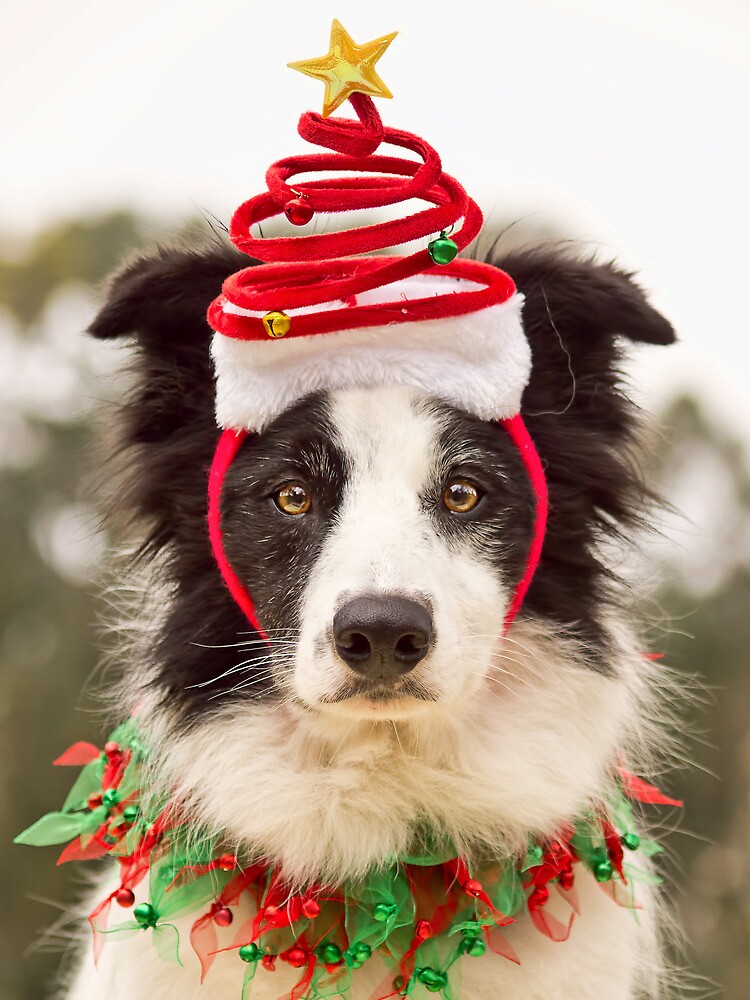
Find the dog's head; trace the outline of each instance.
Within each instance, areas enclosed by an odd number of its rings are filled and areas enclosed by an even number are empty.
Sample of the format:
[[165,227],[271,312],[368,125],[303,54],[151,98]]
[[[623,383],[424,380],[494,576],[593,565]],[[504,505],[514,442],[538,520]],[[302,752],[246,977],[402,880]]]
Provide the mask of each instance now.
[[[132,398],[125,410],[125,444],[131,447],[129,504],[147,526],[146,553],[158,554],[167,582],[167,605],[150,657],[147,683],[173,726],[194,728],[220,715],[256,717],[259,706],[284,707],[321,728],[419,718],[443,718],[493,694],[490,679],[513,686],[515,652],[529,651],[528,631],[557,636],[576,652],[576,670],[599,683],[619,672],[615,574],[602,555],[602,543],[638,522],[647,495],[630,457],[634,428],[633,409],[620,390],[618,337],[664,345],[674,340],[671,326],[648,303],[629,273],[550,250],[518,252],[498,261],[525,295],[523,318],[533,357],[532,376],[523,396],[522,413],[543,462],[549,489],[550,517],[542,558],[515,624],[503,639],[503,616],[526,563],[533,525],[533,493],[522,460],[505,431],[425,394],[405,388],[355,389],[308,395],[244,442],[228,474],[221,501],[226,553],[252,598],[270,644],[249,632],[249,624],[225,587],[212,555],[206,524],[207,475],[217,437],[206,309],[225,277],[249,260],[225,248],[196,253],[170,252],[135,262],[117,276],[90,331],[99,339],[135,335],[138,363]],[[530,737],[547,740],[550,762],[565,752],[550,732],[534,734],[534,719],[545,716],[537,681],[525,679],[529,691],[515,690]],[[594,711],[571,698],[564,712]]]

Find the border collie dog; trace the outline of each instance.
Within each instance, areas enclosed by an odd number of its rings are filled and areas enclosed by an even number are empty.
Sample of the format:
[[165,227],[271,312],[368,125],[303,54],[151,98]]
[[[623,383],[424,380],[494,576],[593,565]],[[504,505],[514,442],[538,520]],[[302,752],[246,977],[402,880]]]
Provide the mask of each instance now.
[[[227,475],[222,502],[223,538],[232,567],[249,588],[269,642],[253,634],[219,574],[206,529],[206,482],[217,437],[206,309],[227,276],[253,262],[227,247],[173,251],[134,261],[116,276],[90,331],[96,338],[134,338],[134,382],[121,422],[129,479],[117,502],[142,529],[133,572],[140,581],[139,638],[122,658],[116,722],[135,712],[150,753],[149,775],[193,821],[215,831],[240,854],[268,859],[294,884],[340,884],[409,854],[426,828],[452,844],[461,856],[517,857],[532,837],[545,838],[605,796],[624,758],[633,769],[646,767],[660,740],[650,706],[648,672],[626,585],[617,577],[622,545],[643,522],[652,498],[636,463],[637,414],[621,388],[622,340],[669,344],[674,331],[624,270],[549,247],[515,250],[490,261],[508,271],[525,297],[522,318],[534,361],[521,412],[543,463],[549,490],[549,522],[540,563],[517,618],[503,637],[503,612],[525,567],[533,527],[534,495],[519,452],[503,431],[433,396],[397,386],[347,389],[305,396],[244,442]],[[627,1000],[660,995],[660,929],[653,890],[639,885],[642,911],[616,905],[588,871],[576,880],[579,913],[566,942],[552,942],[522,917],[503,931],[520,964],[492,952],[461,963],[461,1000]],[[184,968],[160,960],[146,934],[107,943],[97,964],[83,951],[66,994],[72,1000],[178,1000],[241,997],[243,969],[235,954],[220,953],[202,987],[196,958],[183,948]],[[278,1000],[298,980],[295,970],[280,967],[252,982],[253,1000]],[[367,964],[348,996],[367,1000],[384,975]],[[187,940],[189,918],[174,921]],[[97,900],[111,889],[111,879],[98,887]]]

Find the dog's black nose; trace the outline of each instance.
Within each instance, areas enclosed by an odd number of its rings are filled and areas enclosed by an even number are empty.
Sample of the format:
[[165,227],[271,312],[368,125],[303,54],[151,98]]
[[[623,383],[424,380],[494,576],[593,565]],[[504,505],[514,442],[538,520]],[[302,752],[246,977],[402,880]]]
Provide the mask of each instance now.
[[378,596],[366,596],[355,598],[344,605],[336,614],[333,621],[333,634],[336,652],[353,670],[371,678],[392,678],[409,672],[426,656],[433,642],[433,626],[431,613],[425,606],[413,600],[396,595],[385,594]]

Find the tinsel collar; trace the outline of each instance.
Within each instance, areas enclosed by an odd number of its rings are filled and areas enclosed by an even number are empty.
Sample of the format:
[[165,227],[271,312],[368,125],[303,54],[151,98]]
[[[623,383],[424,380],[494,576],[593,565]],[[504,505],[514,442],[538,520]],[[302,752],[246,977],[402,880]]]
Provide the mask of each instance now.
[[[389,971],[371,999],[417,995],[419,986],[453,1000],[451,969],[464,955],[469,962],[490,950],[514,962],[520,962],[501,928],[528,917],[539,932],[558,942],[567,939],[578,907],[575,884],[578,873],[586,868],[617,904],[635,907],[634,883],[659,880],[630,859],[655,854],[660,847],[636,833],[631,801],[681,805],[624,769],[605,811],[581,815],[551,839],[532,839],[525,854],[512,861],[468,865],[462,858],[402,857],[364,879],[333,886],[317,884],[295,893],[270,863],[235,857],[219,841],[187,821],[168,801],[142,801],[140,791],[148,753],[132,720],[115,729],[102,751],[88,743],[76,743],[54,763],[83,767],[60,811],[47,814],[16,838],[17,843],[39,846],[68,842],[57,863],[111,856],[119,862],[120,886],[96,906],[89,918],[94,934],[94,950],[97,957],[107,936],[120,937],[148,932],[161,958],[181,964],[180,939],[174,919],[194,915],[189,937],[205,978],[218,950],[234,951],[245,969],[241,1000],[248,998],[250,984],[259,968],[270,974],[279,962],[300,970],[289,1000],[349,997],[351,977],[377,952]],[[254,915],[239,926],[229,945],[219,946],[217,928],[233,926],[240,901],[251,900]],[[568,919],[559,920],[546,906],[553,890],[570,906]]]

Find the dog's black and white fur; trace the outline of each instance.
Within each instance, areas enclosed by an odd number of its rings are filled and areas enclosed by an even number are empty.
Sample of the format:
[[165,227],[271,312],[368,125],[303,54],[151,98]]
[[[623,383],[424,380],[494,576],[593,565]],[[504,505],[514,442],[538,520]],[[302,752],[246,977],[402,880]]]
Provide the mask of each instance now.
[[[136,385],[123,417],[130,473],[125,505],[143,527],[138,572],[149,575],[138,617],[154,623],[125,667],[121,715],[136,707],[153,751],[153,781],[239,849],[274,859],[294,882],[343,880],[408,851],[425,827],[452,840],[465,853],[490,850],[505,858],[594,802],[610,781],[621,751],[636,755],[644,741],[647,669],[612,553],[638,526],[650,500],[633,457],[635,411],[621,391],[619,337],[668,345],[674,332],[624,271],[551,249],[523,250],[493,261],[509,272],[526,298],[523,316],[534,359],[521,410],[544,464],[550,491],[550,521],[541,564],[508,638],[502,639],[502,611],[523,570],[532,528],[533,496],[519,455],[502,429],[409,389],[360,389],[308,396],[244,444],[228,476],[222,510],[227,552],[273,641],[270,656],[228,594],[213,560],[206,528],[206,480],[216,439],[206,308],[226,276],[249,262],[231,249],[213,247],[201,252],[172,251],[134,262],[116,277],[90,332],[97,338],[136,337]],[[657,995],[659,957],[651,901],[639,917],[613,903],[592,879],[580,876],[580,912],[568,942],[553,944],[523,919],[506,931],[522,965],[489,954],[463,964],[462,1000],[622,1000]],[[68,994],[70,1000],[239,997],[243,970],[235,955],[221,955],[202,988],[194,958],[184,948],[185,969],[161,962],[146,935],[107,944],[97,972],[86,951]],[[421,607],[425,652],[407,672],[362,675],[343,654],[334,620],[342,608],[361,598],[376,602],[382,616],[405,599]],[[482,499],[469,514],[453,514],[440,502],[444,484],[455,476],[476,483]],[[307,514],[289,517],[273,502],[276,491],[288,481],[303,483],[313,501]],[[283,970],[255,977],[254,998],[276,1000],[293,981]],[[353,1000],[366,1000],[383,971],[364,969]]]

